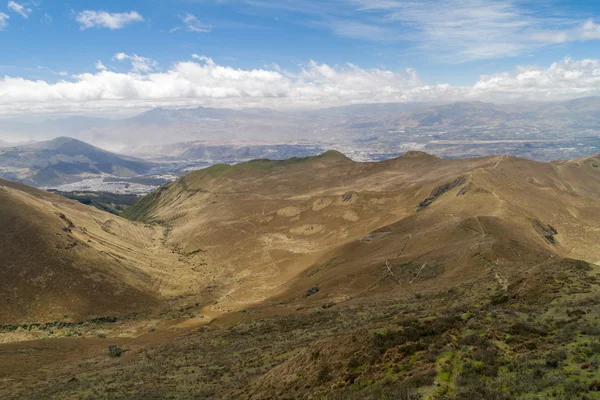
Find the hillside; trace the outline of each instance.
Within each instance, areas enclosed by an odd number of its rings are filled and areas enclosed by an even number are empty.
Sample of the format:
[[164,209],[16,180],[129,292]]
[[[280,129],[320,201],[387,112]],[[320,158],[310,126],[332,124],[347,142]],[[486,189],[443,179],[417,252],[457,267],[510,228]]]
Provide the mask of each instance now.
[[[42,340],[21,346],[34,349],[44,344],[44,359],[36,359],[36,351],[20,352],[19,342],[0,345],[0,391],[16,397],[69,398],[84,394],[99,398],[224,398],[443,399],[577,398],[597,390],[599,286],[600,232],[600,156],[546,163],[505,156],[449,160],[414,151],[380,163],[356,163],[335,150],[316,156],[278,161],[259,160],[233,165],[218,165],[192,173],[151,193],[124,212],[130,221],[15,184],[5,184],[6,204],[28,204],[36,213],[3,206],[6,215],[18,214],[34,232],[48,232],[31,247],[18,239],[33,235],[1,233],[6,245],[26,249],[16,260],[28,266],[27,254],[45,258],[45,244],[79,243],[58,258],[92,260],[106,291],[135,297],[120,304],[150,304],[148,310],[111,327],[77,326],[79,341],[63,339],[43,328],[27,333]],[[9,275],[11,282],[34,287],[10,317],[29,312],[26,303],[46,293],[41,264],[36,276]],[[89,288],[90,297],[73,292],[76,302],[94,304],[93,283],[68,273],[63,286]],[[108,358],[106,346],[116,343],[130,352],[119,358]],[[70,355],[71,363],[60,363],[65,346],[77,347],[85,356]],[[43,377],[37,371],[52,366],[57,369]],[[58,303],[56,298],[45,298],[46,308]],[[119,266],[108,261],[107,253],[119,260]],[[63,268],[79,268],[75,261]]]
[[0,266],[0,290],[3,294],[3,305],[0,309],[0,325],[9,324],[61,322],[80,322],[86,319],[127,315],[133,312],[149,313],[159,308],[161,300],[174,289],[179,295],[185,291],[163,280],[177,281],[170,277],[178,265],[177,258],[161,246],[162,229],[145,227],[49,193],[0,179]]
[[75,139],[65,137],[61,137],[53,140],[8,148],[0,150],[0,176],[9,179],[36,186],[42,186],[57,185],[77,181],[87,177],[100,176],[131,177],[146,173],[153,167],[152,163],[137,159],[108,152]]
[[[364,291],[382,279],[380,266],[389,263],[391,273],[402,282],[429,278],[418,285],[411,285],[410,290],[420,291],[428,288],[432,280],[446,287],[480,277],[482,257],[489,259],[501,276],[521,273],[513,254],[518,252],[540,260],[550,257],[568,257],[596,263],[599,255],[594,245],[600,237],[595,227],[600,225],[600,216],[597,212],[596,197],[600,188],[600,176],[587,159],[577,163],[548,164],[501,156],[476,159],[446,160],[419,153],[410,153],[400,158],[378,163],[356,163],[334,151],[317,157],[283,161],[255,161],[234,166],[216,166],[190,174],[175,183],[157,190],[125,213],[132,218],[166,224],[172,229],[166,242],[186,252],[206,251],[210,260],[208,267],[216,266],[227,271],[221,279],[225,307],[235,309],[250,299],[260,301],[280,293],[288,300],[295,299],[315,284],[322,289],[315,299],[331,301],[368,294]],[[395,288],[387,284],[370,292],[376,295]]]

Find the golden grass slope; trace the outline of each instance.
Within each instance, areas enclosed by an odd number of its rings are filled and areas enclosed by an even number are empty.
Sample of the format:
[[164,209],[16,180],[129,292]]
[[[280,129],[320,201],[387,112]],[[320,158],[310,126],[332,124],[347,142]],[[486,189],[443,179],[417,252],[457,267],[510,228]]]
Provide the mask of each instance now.
[[[216,166],[193,173],[154,193],[129,212],[131,216],[168,225],[170,230],[166,243],[186,254],[202,255],[203,278],[211,280],[218,293],[217,309],[233,310],[271,298],[278,303],[338,302],[362,296],[393,295],[403,296],[484,278],[508,291],[509,282],[521,281],[538,268],[562,258],[581,259],[592,263],[600,260],[600,250],[596,244],[600,239],[600,169],[594,166],[595,158],[556,163],[544,163],[504,156],[454,160],[441,159],[418,152],[408,153],[402,157],[378,163],[356,163],[336,152],[328,152],[318,157],[280,161],[259,160],[234,166]],[[307,300],[306,291],[313,286],[321,289]]]
[[500,295],[509,293],[511,284],[532,277],[543,266],[565,257],[593,263],[600,261],[600,204],[600,161],[594,157],[549,164],[505,156],[456,160],[440,159],[417,151],[381,163],[357,163],[334,151],[320,156],[282,161],[259,160],[232,166],[219,165],[192,173],[154,192],[129,210],[129,216],[161,224],[132,222],[26,186],[0,180],[0,289],[3,294],[0,321],[4,323],[74,320],[171,308],[175,305],[212,305],[212,312],[239,310],[266,300],[295,307],[313,304],[344,302],[357,297],[405,296],[483,279],[487,285],[496,285]]

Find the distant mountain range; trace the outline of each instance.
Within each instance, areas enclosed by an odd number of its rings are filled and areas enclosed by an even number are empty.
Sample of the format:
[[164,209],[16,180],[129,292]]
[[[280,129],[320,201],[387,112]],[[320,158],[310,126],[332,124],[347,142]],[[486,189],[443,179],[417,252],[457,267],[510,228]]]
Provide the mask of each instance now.
[[511,124],[537,122],[543,125],[554,124],[558,122],[564,125],[575,124],[592,127],[600,127],[600,97],[590,97],[556,103],[495,105],[490,103],[476,102],[461,102],[416,110],[403,116],[403,120],[419,126],[434,126],[438,125],[455,126],[469,126]]
[[14,142],[10,142],[2,140],[0,140],[0,148],[11,147],[26,145],[36,143],[36,141],[28,141]]
[[569,101],[502,105],[480,102],[461,102],[448,104],[405,103],[363,104],[308,111],[279,111],[267,109],[245,109],[241,110],[200,107],[191,109],[153,109],[128,119],[116,120],[78,116],[41,122],[25,122],[13,120],[0,120],[0,137],[7,139],[45,140],[50,137],[67,135],[117,152],[126,147],[130,149],[143,146],[202,141],[209,144],[270,143],[288,143],[300,140],[323,144],[352,144],[385,142],[387,146],[423,140],[426,135],[445,140],[462,139],[477,139],[493,137],[511,138],[521,130],[529,134],[528,139],[590,136],[600,129],[600,97],[588,97]]
[[0,149],[0,177],[37,186],[57,185],[77,181],[87,177],[109,176],[114,177],[133,177],[147,173],[155,164],[131,157],[119,155],[98,148],[76,139],[60,137],[53,140]]
[[183,142],[160,145],[153,145],[133,146],[124,150],[123,152],[137,154],[147,158],[154,159],[154,158],[167,161],[186,160],[201,160],[207,162],[218,162],[216,163],[247,161],[257,159],[265,159],[280,160],[293,157],[304,157],[319,154],[325,149],[317,145],[303,144],[243,145],[213,145],[202,142]]

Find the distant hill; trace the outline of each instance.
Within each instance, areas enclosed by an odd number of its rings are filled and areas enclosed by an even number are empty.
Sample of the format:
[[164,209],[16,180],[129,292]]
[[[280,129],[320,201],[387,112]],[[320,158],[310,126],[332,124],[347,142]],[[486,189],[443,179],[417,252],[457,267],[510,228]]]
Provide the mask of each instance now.
[[99,176],[132,177],[146,173],[153,167],[151,163],[131,157],[118,155],[101,149],[78,140],[66,137],[60,137],[53,140],[8,148],[0,149],[0,176],[9,179],[37,186],[57,185],[77,181],[87,177]]

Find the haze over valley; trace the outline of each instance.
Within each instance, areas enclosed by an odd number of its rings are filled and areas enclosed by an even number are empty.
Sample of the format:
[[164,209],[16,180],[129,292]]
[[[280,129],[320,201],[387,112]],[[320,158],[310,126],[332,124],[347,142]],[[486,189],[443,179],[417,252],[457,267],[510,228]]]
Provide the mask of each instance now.
[[[564,159],[595,154],[600,149],[597,133],[600,128],[600,97],[591,97],[562,102],[504,105],[476,102],[450,103],[436,106],[416,103],[367,104],[308,111],[283,112],[265,109],[237,110],[204,108],[178,109],[154,109],[125,120],[109,120],[97,118],[68,118],[36,123],[0,123],[0,136],[21,138],[30,144],[16,145],[4,142],[0,158],[0,176],[36,186],[65,191],[87,190],[120,193],[146,193],[186,172],[221,163],[229,164],[261,158],[278,159],[316,155],[328,149],[335,149],[358,161],[373,161],[396,157],[408,151],[418,150],[446,158],[474,157],[497,154],[506,154],[543,161]],[[104,152],[86,145],[82,141],[117,149],[117,153]],[[36,141],[66,131],[72,138],[53,138],[49,141]]]
[[[419,149],[447,157],[479,156],[494,153],[503,153],[543,160],[573,157],[593,152],[593,141],[600,126],[600,97],[590,97],[560,102],[534,102],[502,105],[478,102],[463,102],[434,105],[419,103],[366,104],[307,111],[278,111],[267,109],[244,109],[240,110],[207,108],[169,109],[157,108],[124,120],[77,117],[61,118],[35,123],[19,123],[5,119],[0,125],[0,137],[30,140],[48,140],[60,136],[68,136],[111,150],[131,155],[145,155],[210,160],[210,151],[191,151],[186,143],[196,143],[206,145],[244,145],[305,144],[326,147],[337,147],[366,161],[380,154]],[[216,153],[217,161],[235,158],[230,155]],[[247,155],[259,157],[267,154],[255,152]],[[286,156],[274,153],[277,159]],[[175,143],[181,143],[178,151]]]

